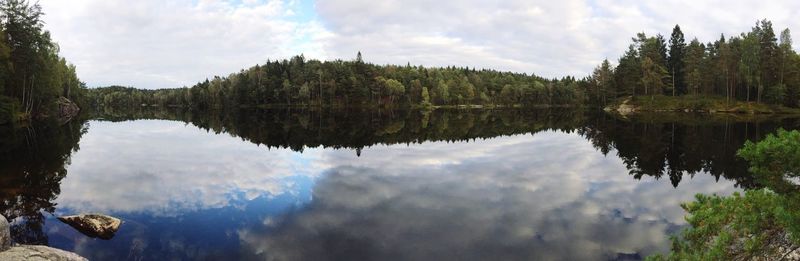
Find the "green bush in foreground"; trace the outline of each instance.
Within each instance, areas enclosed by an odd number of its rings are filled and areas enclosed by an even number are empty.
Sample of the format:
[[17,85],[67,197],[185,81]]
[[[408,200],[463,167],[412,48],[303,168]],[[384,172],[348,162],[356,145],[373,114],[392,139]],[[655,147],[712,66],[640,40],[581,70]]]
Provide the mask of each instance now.
[[787,131],[780,129],[776,135],[769,135],[763,140],[757,143],[750,142],[746,142],[743,148],[738,151],[738,155],[746,160],[750,163],[750,167],[749,171],[754,174],[759,181],[764,185],[780,193],[794,194],[799,191],[797,186],[787,179],[800,177],[800,132],[796,131]]
[[659,255],[648,257],[649,260],[768,260],[799,259],[800,253],[795,253],[800,246],[800,196],[796,185],[788,179],[797,178],[800,168],[800,132],[779,130],[777,135],[770,135],[758,143],[747,142],[737,154],[751,164],[750,170],[766,188],[748,191],[743,194],[735,193],[730,196],[707,195],[697,194],[695,201],[681,205],[687,212],[686,219],[690,226],[682,231],[680,235],[673,237],[672,250],[668,256]]
[[687,220],[690,227],[682,231],[681,235],[673,238],[672,251],[668,256],[652,256],[649,260],[751,260],[755,259],[774,260],[780,260],[795,249],[797,245],[797,239],[791,236],[796,229],[787,229],[794,227],[796,213],[787,210],[784,206],[784,197],[766,189],[745,192],[743,196],[739,193],[735,193],[731,196],[711,196],[699,194],[694,202],[681,205],[688,213]]

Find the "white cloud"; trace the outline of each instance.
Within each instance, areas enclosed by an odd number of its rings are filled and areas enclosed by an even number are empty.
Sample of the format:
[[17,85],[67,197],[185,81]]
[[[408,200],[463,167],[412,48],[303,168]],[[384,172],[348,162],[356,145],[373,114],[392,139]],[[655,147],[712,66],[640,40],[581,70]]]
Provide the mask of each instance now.
[[[315,178],[318,173],[297,160],[300,153],[287,150],[268,151],[265,147],[253,146],[242,146],[242,140],[225,135],[210,134],[194,126],[185,126],[179,122],[150,120],[144,121],[111,123],[91,121],[91,131],[82,137],[80,151],[73,156],[69,168],[70,178],[62,182],[58,204],[69,211],[111,213],[144,213],[156,216],[170,216],[195,210],[227,207],[237,202],[253,200],[258,197],[272,197],[294,192],[298,189],[292,179],[299,177]],[[311,161],[316,158],[314,151],[302,153],[303,159]]]
[[[189,85],[215,75],[225,75],[262,62],[269,58],[287,57],[299,51],[296,46],[306,38],[314,40],[325,35],[320,25],[315,22],[298,22],[290,13],[292,4],[281,1],[245,1],[241,4],[225,1],[204,0],[198,1],[183,0],[173,1],[146,0],[134,1],[78,0],[65,1],[57,0],[46,0],[41,3],[46,13],[47,28],[61,47],[63,55],[78,67],[80,77],[91,86],[100,86],[116,84],[148,88],[168,88]],[[322,51],[316,41],[299,45],[306,53],[319,56]]]
[[585,76],[605,57],[615,62],[630,43],[630,38],[638,32],[645,32],[651,35],[660,33],[668,37],[675,24],[681,24],[688,41],[695,36],[706,42],[718,39],[720,32],[730,36],[750,29],[757,19],[768,18],[774,22],[776,31],[800,25],[793,17],[800,8],[800,3],[793,1],[775,1],[767,3],[760,1],[691,1],[679,0],[657,1],[576,0],[544,1],[511,0],[507,1],[402,1],[398,0],[380,1],[352,0],[348,1],[322,1],[317,5],[320,18],[325,21],[326,27],[335,36],[330,39],[328,54],[337,57],[352,57],[356,51],[362,50],[366,58],[381,63],[405,63],[433,65],[462,65],[534,73],[548,77],[558,77],[566,75]]
[[616,60],[637,32],[669,35],[674,24],[681,24],[688,40],[696,36],[705,42],[717,39],[720,33],[730,36],[749,30],[757,19],[767,18],[774,22],[776,31],[800,26],[800,21],[793,19],[800,8],[800,1],[700,1],[678,0],[655,1],[615,0],[563,0],[454,1],[393,0],[381,1],[359,0],[320,1],[310,4],[314,8],[299,8],[307,1],[253,0],[242,1],[192,0],[162,1],[44,0],[42,4],[47,14],[47,27],[62,47],[63,54],[77,65],[81,78],[92,86],[118,84],[149,88],[189,85],[215,75],[225,75],[264,61],[304,53],[308,57],[324,59],[352,59],[360,49],[367,60],[382,64],[420,64],[432,66],[458,65],[533,73],[548,77],[570,75],[585,76],[604,58]]
[[[331,253],[324,248],[325,242],[356,242],[376,259],[390,259],[398,252],[413,260],[428,260],[454,253],[478,259],[613,259],[619,254],[644,254],[668,250],[668,233],[685,224],[679,202],[690,201],[695,193],[727,195],[736,190],[733,181],[717,178],[706,173],[698,173],[675,189],[668,179],[659,180],[646,176],[639,181],[629,174],[622,159],[613,151],[604,155],[578,133],[551,131],[474,140],[469,142],[431,142],[372,146],[363,149],[359,157],[352,149],[306,148],[300,153],[285,149],[269,149],[223,133],[213,134],[181,122],[153,120],[114,123],[92,121],[88,132],[82,136],[79,150],[73,154],[57,198],[58,214],[99,212],[125,218],[129,227],[118,239],[137,238],[149,229],[140,215],[162,218],[162,223],[178,222],[174,229],[181,231],[184,218],[203,210],[215,211],[229,217],[230,236],[241,240],[242,254],[265,255],[254,259],[316,260]],[[264,203],[253,198],[286,196],[303,205],[291,210],[282,210],[265,216],[234,211],[225,208],[247,209]],[[79,253],[100,256],[92,251],[104,251],[87,243],[74,247]],[[176,235],[169,231],[159,231],[160,235]]]
[[[628,175],[621,158],[604,156],[578,135],[547,131],[531,135],[518,135],[466,143],[433,142],[410,146],[399,145],[371,147],[363,150],[359,159],[350,151],[326,151],[318,160],[335,163],[318,180],[313,189],[313,200],[302,210],[271,218],[264,225],[237,231],[244,247],[263,259],[318,260],[330,255],[326,247],[329,241],[344,242],[360,246],[356,248],[342,247],[338,254],[343,257],[365,253],[372,259],[391,260],[402,252],[403,259],[422,260],[446,259],[454,252],[461,259],[493,260],[560,259],[574,260],[615,259],[620,254],[645,254],[668,251],[668,231],[685,224],[679,202],[689,201],[696,192],[728,194],[735,190],[731,181],[716,181],[712,175],[701,174],[675,188],[666,180],[655,180],[649,177],[637,181]],[[435,163],[422,160],[431,157]]]

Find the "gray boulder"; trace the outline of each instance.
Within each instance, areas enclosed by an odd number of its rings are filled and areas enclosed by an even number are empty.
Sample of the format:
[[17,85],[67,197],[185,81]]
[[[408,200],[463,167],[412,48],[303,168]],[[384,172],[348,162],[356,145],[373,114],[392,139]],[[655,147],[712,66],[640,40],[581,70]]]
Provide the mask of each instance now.
[[87,236],[99,238],[107,240],[113,238],[122,222],[121,220],[110,216],[99,214],[81,214],[83,215],[78,215],[58,217],[59,220],[69,225]]
[[87,259],[74,253],[61,250],[45,246],[31,245],[19,245],[21,246],[16,246],[0,253],[0,260],[17,260],[40,261],[84,261],[89,259]]
[[56,101],[57,106],[59,110],[55,113],[58,120],[62,125],[69,121],[77,116],[81,109],[72,101],[64,97],[59,97]]
[[11,236],[10,233],[10,225],[6,218],[4,216],[0,215],[0,251],[5,251],[11,248],[12,242]]
[[46,260],[63,261],[85,261],[87,259],[74,253],[53,248],[45,246],[29,245],[20,245],[12,246],[12,240],[10,234],[10,225],[8,221],[4,216],[0,215],[0,260],[25,260],[42,261]]

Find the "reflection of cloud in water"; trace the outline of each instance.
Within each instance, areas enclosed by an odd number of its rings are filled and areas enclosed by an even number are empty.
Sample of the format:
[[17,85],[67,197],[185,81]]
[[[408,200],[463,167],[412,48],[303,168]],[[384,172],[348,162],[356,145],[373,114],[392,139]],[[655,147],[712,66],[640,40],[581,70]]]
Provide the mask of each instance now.
[[73,156],[68,175],[61,186],[62,193],[57,200],[60,207],[80,211],[117,212],[143,212],[155,215],[173,215],[183,211],[229,206],[233,201],[249,200],[266,195],[277,195],[293,191],[291,177],[299,175],[314,175],[303,161],[312,160],[317,157],[315,152],[310,151],[302,154],[302,162],[298,153],[287,150],[268,150],[226,135],[209,134],[198,128],[167,121],[136,121],[115,123],[101,122],[91,122],[90,131],[82,138],[80,151]]
[[716,182],[713,176],[700,174],[675,189],[668,180],[634,180],[614,152],[604,157],[579,135],[552,132],[477,140],[467,143],[430,142],[411,145],[380,145],[364,149],[358,158],[353,150],[306,149],[302,154],[285,149],[268,150],[226,135],[213,135],[194,127],[166,121],[137,121],[118,123],[92,122],[90,130],[81,140],[81,150],[73,156],[57,202],[61,208],[77,211],[139,213],[155,216],[171,216],[190,211],[234,206],[260,196],[292,195],[299,189],[296,176],[320,177],[313,189],[313,200],[303,208],[283,215],[266,217],[256,224],[241,221],[254,217],[230,216],[237,224],[244,255],[258,254],[252,258],[305,259],[435,259],[591,259],[614,258],[619,254],[648,253],[665,250],[669,245],[666,233],[685,223],[679,202],[691,200],[694,193],[730,193],[734,188],[729,181]]
[[499,138],[471,143],[429,143],[412,146],[380,146],[365,150],[360,159],[346,151],[328,151],[321,153],[320,164],[329,164],[331,168],[318,180],[313,193],[314,200],[302,210],[271,219],[259,228],[249,228],[238,231],[247,253],[257,253],[262,258],[284,260],[319,260],[334,259],[357,260],[415,260],[592,259],[615,258],[622,254],[646,254],[667,249],[669,245],[666,233],[685,223],[678,202],[691,200],[694,193],[730,193],[734,188],[729,181],[716,182],[711,175],[699,175],[675,189],[668,181],[633,180],[618,157],[604,156],[578,135],[548,132],[531,137],[527,135]]

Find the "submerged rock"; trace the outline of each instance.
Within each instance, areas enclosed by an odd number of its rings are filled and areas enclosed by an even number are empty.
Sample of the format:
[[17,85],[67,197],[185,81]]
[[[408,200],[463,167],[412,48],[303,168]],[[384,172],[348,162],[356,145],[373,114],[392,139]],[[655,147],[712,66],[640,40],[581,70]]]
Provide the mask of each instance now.
[[121,220],[110,216],[99,214],[85,214],[81,215],[58,217],[59,220],[71,226],[80,232],[88,236],[107,240],[112,238],[119,228],[122,222]]
[[46,260],[51,261],[83,261],[88,259],[74,253],[53,248],[45,246],[31,245],[19,245],[21,246],[16,246],[0,253],[0,260],[25,260],[42,261]]

